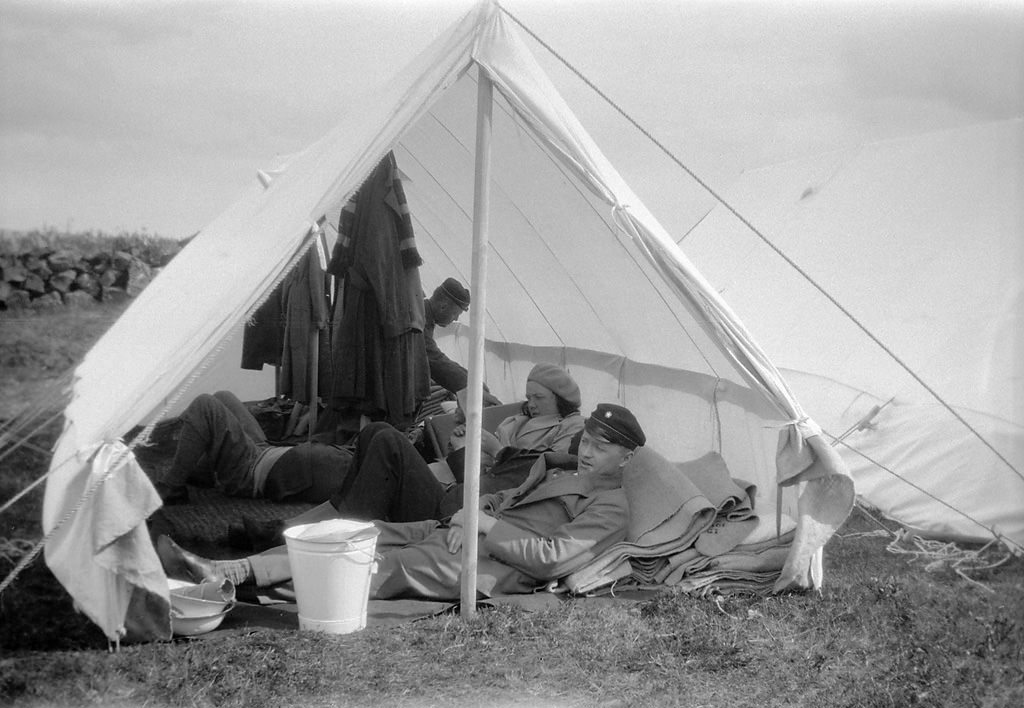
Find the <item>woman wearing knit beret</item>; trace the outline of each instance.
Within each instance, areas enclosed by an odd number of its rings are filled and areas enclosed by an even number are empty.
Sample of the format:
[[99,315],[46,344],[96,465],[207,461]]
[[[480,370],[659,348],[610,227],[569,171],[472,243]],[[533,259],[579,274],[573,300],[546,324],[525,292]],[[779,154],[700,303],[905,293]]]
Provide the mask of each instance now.
[[541,363],[534,366],[527,378],[526,397],[522,413],[505,419],[497,427],[494,435],[499,447],[487,451],[498,456],[500,448],[512,447],[522,450],[544,451],[549,450],[563,452],[568,451],[572,437],[583,428],[583,419],[579,411],[581,403],[579,386],[564,369],[552,364]]
[[[568,372],[556,365],[543,363],[535,365],[526,379],[526,399],[521,413],[507,418],[499,423],[494,433],[482,430],[481,491],[494,491],[516,485],[524,479],[537,456],[545,451],[568,452],[573,439],[583,430],[584,421],[579,412],[581,401],[579,388]],[[447,461],[457,480],[461,482],[463,478],[462,469],[465,425],[458,425],[452,435],[451,444],[453,454],[448,456]]]

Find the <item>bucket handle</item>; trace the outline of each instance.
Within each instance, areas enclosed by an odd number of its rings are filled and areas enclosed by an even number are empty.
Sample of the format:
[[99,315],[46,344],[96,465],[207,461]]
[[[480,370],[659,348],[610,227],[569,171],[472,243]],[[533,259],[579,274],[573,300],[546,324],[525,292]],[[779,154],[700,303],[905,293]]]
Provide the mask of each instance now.
[[381,554],[376,552],[370,553],[364,550],[355,548],[356,543],[368,540],[379,535],[379,532],[374,526],[357,532],[351,536],[345,539],[335,542],[345,548],[345,553],[359,553],[366,556],[372,563],[382,559]]
[[371,553],[364,550],[355,548],[356,543],[375,538],[379,535],[379,531],[375,528],[370,528],[359,531],[352,536],[339,542],[339,543],[346,548],[346,553],[359,553],[367,557],[371,563],[381,560],[382,556],[376,552]]
[[358,554],[365,556],[371,563],[381,560],[382,558],[381,554],[376,552],[369,552],[362,549],[354,548],[354,544],[347,541],[340,543],[346,547],[345,553]]

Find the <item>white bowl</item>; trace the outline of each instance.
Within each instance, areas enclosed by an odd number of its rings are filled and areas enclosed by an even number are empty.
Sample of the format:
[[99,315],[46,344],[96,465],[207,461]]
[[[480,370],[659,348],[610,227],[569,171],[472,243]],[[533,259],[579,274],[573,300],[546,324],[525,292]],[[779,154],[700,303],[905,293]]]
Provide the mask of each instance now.
[[200,618],[210,617],[222,612],[235,601],[235,587],[228,579],[220,583],[210,582],[196,584],[173,580],[168,580],[172,613],[176,613],[179,617]]
[[225,617],[234,607],[233,601],[229,606],[219,613],[207,616],[183,616],[172,609],[171,618],[172,633],[179,636],[191,636],[200,635],[211,631],[219,627]]

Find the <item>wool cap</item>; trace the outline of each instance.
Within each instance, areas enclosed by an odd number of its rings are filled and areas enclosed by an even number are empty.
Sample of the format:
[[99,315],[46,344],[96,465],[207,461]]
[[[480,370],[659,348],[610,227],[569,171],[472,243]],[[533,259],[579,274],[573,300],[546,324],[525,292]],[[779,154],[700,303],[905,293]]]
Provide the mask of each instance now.
[[454,278],[448,277],[437,289],[442,292],[458,305],[465,311],[470,307],[470,292],[459,281]]
[[612,443],[617,444],[632,450],[645,444],[646,437],[633,413],[626,408],[615,404],[607,403],[598,404],[592,415],[585,421],[585,430],[593,435],[596,435]]
[[565,369],[553,364],[541,363],[534,366],[528,376],[527,381],[532,381],[543,386],[575,407],[579,407],[581,403],[580,389]]

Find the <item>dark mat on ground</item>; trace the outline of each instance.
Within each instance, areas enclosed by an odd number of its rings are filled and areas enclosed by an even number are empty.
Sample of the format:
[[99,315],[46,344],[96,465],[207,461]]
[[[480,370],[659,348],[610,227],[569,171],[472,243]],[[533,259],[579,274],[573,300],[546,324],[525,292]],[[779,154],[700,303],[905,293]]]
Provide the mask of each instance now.
[[[228,533],[230,525],[240,525],[243,517],[260,521],[290,518],[314,506],[308,503],[277,503],[263,499],[247,499],[227,496],[215,489],[189,485],[189,503],[164,506],[152,515],[148,521],[150,532],[154,539],[160,535],[167,535],[189,550],[214,558],[228,558],[242,556],[246,549],[232,547]],[[176,444],[178,425],[176,418],[156,427],[148,443],[135,448],[134,453],[140,465],[150,478],[155,481],[162,478],[172,461]]]
[[245,555],[245,548],[232,546],[228,531],[231,525],[240,525],[243,517],[260,521],[267,521],[290,518],[314,506],[307,503],[277,503],[261,499],[244,499],[227,496],[215,490],[189,487],[189,503],[162,507],[149,518],[149,530],[154,539],[161,534],[169,536],[185,548],[205,556],[216,558],[231,558]]

